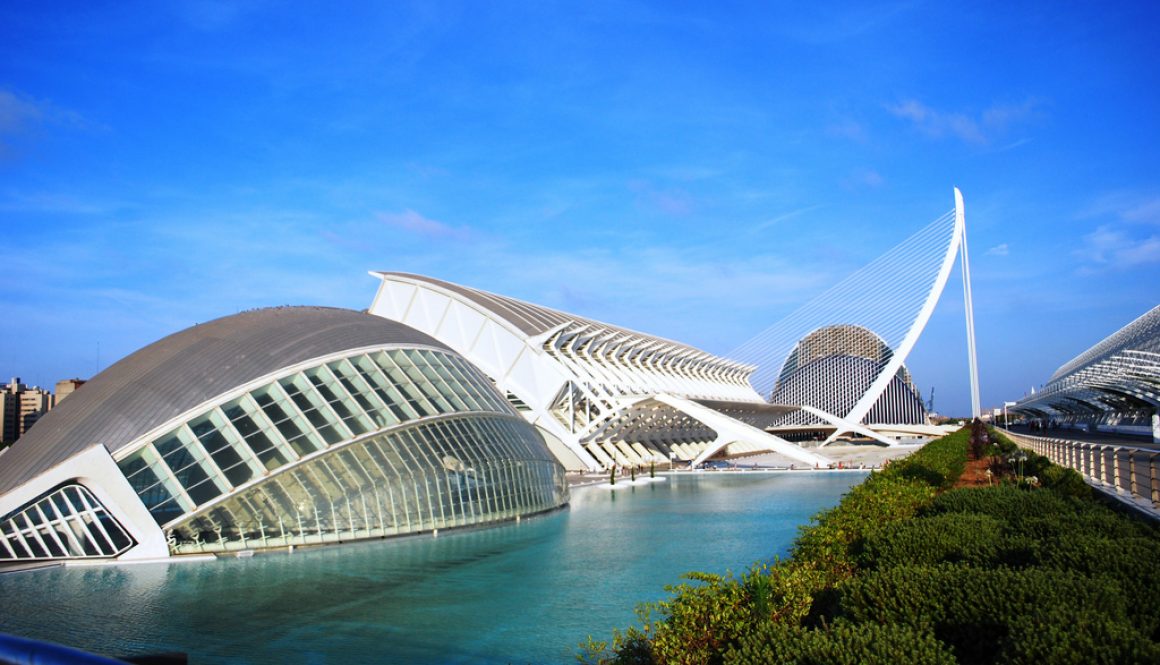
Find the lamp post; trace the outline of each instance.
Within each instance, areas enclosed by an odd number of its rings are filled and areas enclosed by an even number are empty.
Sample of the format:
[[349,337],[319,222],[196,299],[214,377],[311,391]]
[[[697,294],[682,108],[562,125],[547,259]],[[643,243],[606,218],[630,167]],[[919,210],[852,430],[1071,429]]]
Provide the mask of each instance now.
[[1015,406],[1017,402],[1004,401],[1003,409],[1004,421],[1004,429],[1009,431],[1009,426],[1007,408],[1009,406]]

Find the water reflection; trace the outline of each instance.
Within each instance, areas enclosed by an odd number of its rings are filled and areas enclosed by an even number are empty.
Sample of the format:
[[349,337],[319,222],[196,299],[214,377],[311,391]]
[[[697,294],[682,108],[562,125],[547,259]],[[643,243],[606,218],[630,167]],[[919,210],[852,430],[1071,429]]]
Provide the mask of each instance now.
[[172,650],[189,652],[193,663],[340,662],[363,660],[442,663],[571,662],[576,643],[589,634],[600,636],[631,621],[634,602],[663,597],[663,587],[687,570],[741,570],[756,560],[783,553],[808,517],[833,503],[864,474],[793,473],[680,477],[664,483],[573,491],[571,509],[495,528],[390,541],[384,541],[212,562],[59,569],[0,576],[0,631],[69,643],[112,655]]

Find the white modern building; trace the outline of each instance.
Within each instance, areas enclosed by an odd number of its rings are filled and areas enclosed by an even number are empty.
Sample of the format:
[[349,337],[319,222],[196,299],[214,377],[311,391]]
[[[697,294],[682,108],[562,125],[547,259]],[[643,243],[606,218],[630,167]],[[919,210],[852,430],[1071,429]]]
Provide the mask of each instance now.
[[[666,339],[435,278],[398,272],[371,272],[382,282],[368,312],[428,333],[478,366],[543,435],[561,463],[572,471],[680,460],[696,467],[710,458],[774,452],[798,464],[828,466],[829,458],[787,440],[803,431],[824,432],[827,443],[848,434],[892,445],[940,436],[946,430],[929,425],[917,391],[903,363],[932,315],[958,257],[962,264],[973,413],[979,413],[973,322],[962,195],[955,189],[955,207],[892,250],[747,343],[725,358]],[[781,393],[774,390],[775,379],[781,376]]]
[[777,402],[800,404],[803,409],[780,420],[774,431],[789,437],[801,430],[825,433],[827,444],[846,434],[872,438],[888,445],[944,435],[945,429],[928,425],[919,394],[904,363],[928,323],[958,259],[962,277],[966,331],[967,368],[971,386],[972,416],[980,416],[978,381],[964,206],[961,191],[954,189],[954,207],[909,238],[728,354],[757,368],[751,379],[758,392]]
[[831,460],[764,431],[779,417],[797,407],[767,403],[748,382],[753,368],[682,344],[507,297],[419,275],[373,271],[382,282],[368,312],[428,333],[476,364],[543,435],[558,459],[570,470],[594,470],[616,465],[634,466],[678,460],[696,466],[714,456],[774,451],[798,464],[828,466]]
[[1040,389],[1016,402],[1011,411],[1039,420],[1046,425],[1148,437],[1160,444],[1160,306],[1157,306],[1060,367]]
[[557,508],[569,501],[564,472],[538,435],[479,370],[441,342],[404,325],[350,310],[312,307],[285,307],[249,311],[191,327],[151,344],[102,371],[46,416],[4,454],[0,463],[0,562],[91,559],[134,560],[347,542],[498,522]]
[[[772,393],[771,401],[775,403],[808,405],[827,414],[849,413],[870,388],[893,356],[893,352],[879,336],[861,326],[835,325],[818,329],[799,341],[787,357]],[[873,429],[881,436],[886,423],[896,426],[929,426],[926,408],[908,370],[902,364],[863,420],[875,424]],[[787,432],[795,427],[803,432],[827,431],[831,426],[825,417],[799,409],[779,419],[774,426],[778,432]]]

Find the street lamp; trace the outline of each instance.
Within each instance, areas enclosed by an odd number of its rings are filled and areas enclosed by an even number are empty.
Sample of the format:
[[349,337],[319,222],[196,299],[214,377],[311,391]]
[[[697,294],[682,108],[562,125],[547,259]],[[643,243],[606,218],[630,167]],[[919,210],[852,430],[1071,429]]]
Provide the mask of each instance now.
[[1004,401],[1003,409],[1004,421],[1004,429],[1009,431],[1009,426],[1007,410],[1007,406],[1015,406],[1017,402]]

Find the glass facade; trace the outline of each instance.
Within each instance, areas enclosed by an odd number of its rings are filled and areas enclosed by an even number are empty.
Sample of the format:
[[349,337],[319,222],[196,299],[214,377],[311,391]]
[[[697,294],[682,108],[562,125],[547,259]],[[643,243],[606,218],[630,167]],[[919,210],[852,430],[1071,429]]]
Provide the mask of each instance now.
[[486,523],[552,509],[567,501],[567,488],[560,465],[544,456],[542,443],[529,425],[509,417],[469,416],[433,420],[369,437],[335,449],[288,469],[170,527],[171,549],[176,553],[209,552],[316,544],[405,534]]
[[563,472],[532,427],[519,417],[481,372],[453,353],[424,349],[395,349],[354,354],[294,372],[202,412],[179,426],[131,450],[117,463],[158,524],[168,531],[171,552],[216,551],[341,541],[481,523],[551,509],[568,501]]
[[40,560],[63,558],[102,558],[115,556],[129,549],[135,542],[87,489],[80,485],[70,484],[58,488],[24,506],[21,510],[0,520],[0,561]]

